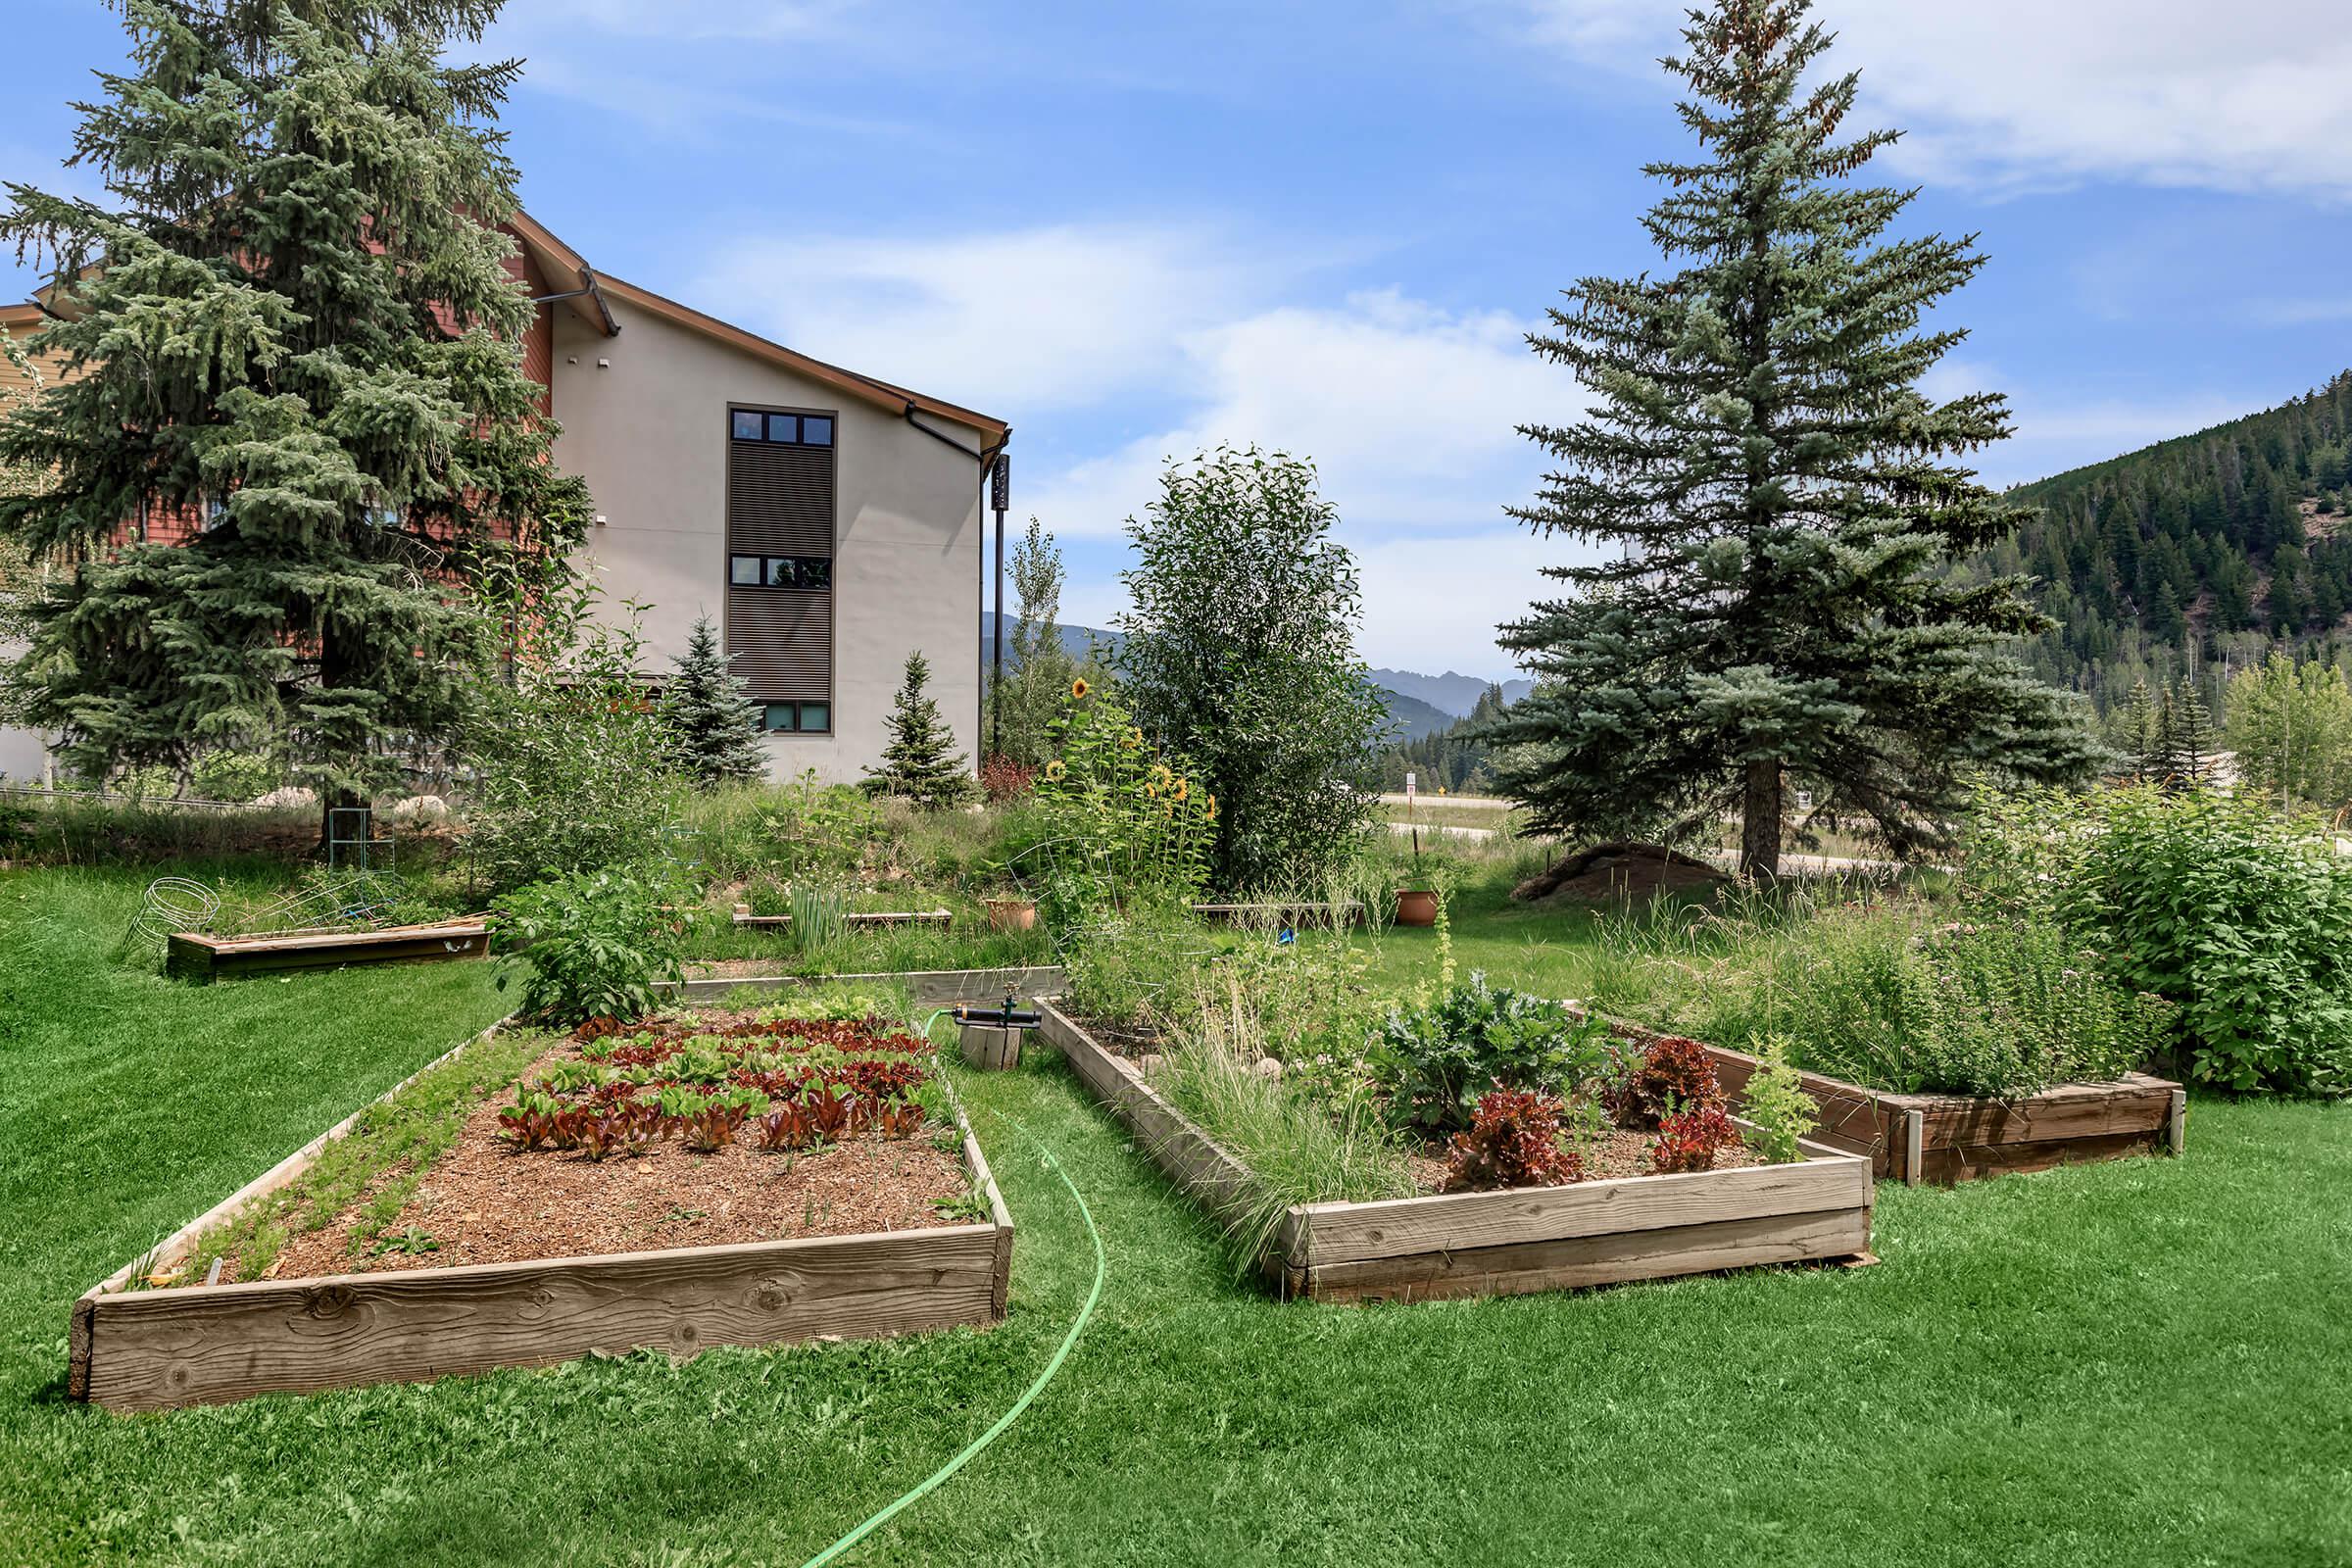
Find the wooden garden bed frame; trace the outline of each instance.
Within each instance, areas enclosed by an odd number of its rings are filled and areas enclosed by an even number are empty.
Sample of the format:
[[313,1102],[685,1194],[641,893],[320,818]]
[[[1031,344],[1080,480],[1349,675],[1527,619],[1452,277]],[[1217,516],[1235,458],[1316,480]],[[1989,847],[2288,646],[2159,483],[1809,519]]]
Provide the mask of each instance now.
[[1060,994],[1067,982],[1064,969],[1056,965],[953,970],[874,972],[814,976],[782,975],[732,977],[689,977],[675,989],[678,999],[691,1003],[713,1003],[741,987],[780,996],[807,987],[905,986],[916,1007],[949,1005],[958,1002],[1000,1001],[1007,989],[1023,999]]
[[[1820,1124],[1812,1136],[1821,1144],[1870,1157],[1877,1178],[1941,1185],[2163,1150],[2178,1155],[2184,1152],[2186,1095],[2181,1084],[2138,1072],[2108,1082],[2068,1084],[2011,1101],[1949,1095],[1884,1093],[1818,1073],[1802,1072],[1802,1087],[1819,1108]],[[1737,1103],[1761,1061],[1753,1055],[1706,1044],[1726,1094]],[[1637,1041],[1656,1040],[1658,1032],[1609,1017],[1611,1029]]]
[[1300,927],[1361,927],[1368,923],[1368,909],[1362,903],[1353,901],[1338,905],[1318,902],[1223,904],[1217,903],[1194,903],[1190,907],[1195,915],[1209,923],[1234,924],[1255,921]]
[[[944,929],[952,927],[954,914],[946,906],[931,910],[907,911],[849,911],[842,916],[845,923],[852,926],[926,926]],[[781,930],[792,926],[793,918],[790,914],[764,915],[754,914],[748,905],[738,904],[733,908],[733,923],[737,928]]]
[[[1343,1301],[1435,1299],[1588,1287],[1774,1263],[1869,1260],[1874,1185],[1867,1159],[1807,1141],[1800,1162],[1678,1175],[1598,1180],[1562,1187],[1431,1196],[1372,1202],[1326,1202],[1292,1206],[1261,1267],[1282,1297]],[[1126,1125],[1154,1163],[1222,1221],[1235,1223],[1251,1183],[1250,1172],[1143,1080],[1134,1063],[1110,1054],[1052,1003],[1040,1001],[1041,1037],[1060,1049],[1087,1087]]]
[[361,930],[334,928],[242,936],[219,936],[193,932],[172,934],[168,940],[167,974],[198,982],[313,967],[398,962],[480,959],[489,956],[488,926],[482,917]]
[[[330,1143],[346,1135],[365,1112],[356,1112],[80,1297],[72,1309],[69,1389],[72,1397],[118,1410],[153,1410],[230,1401],[268,1393],[312,1391],[557,1363],[586,1354],[660,1348],[682,1359],[713,1346],[760,1346],[835,1338],[876,1338],[1001,1321],[1006,1311],[1014,1224],[958,1102],[955,1109],[966,1164],[990,1205],[988,1221],[868,1234],[242,1283],[131,1289],[132,1274],[168,1271],[215,1225],[299,1177]],[[426,1072],[496,1033],[500,1024],[444,1054]],[[413,1075],[378,1099],[381,1103],[415,1083]]]

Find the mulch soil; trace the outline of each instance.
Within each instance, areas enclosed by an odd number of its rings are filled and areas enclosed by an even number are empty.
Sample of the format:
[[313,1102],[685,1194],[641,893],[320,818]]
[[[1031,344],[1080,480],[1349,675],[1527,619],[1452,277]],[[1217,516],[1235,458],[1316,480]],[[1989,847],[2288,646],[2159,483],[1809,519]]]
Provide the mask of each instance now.
[[[355,1256],[352,1212],[290,1239],[267,1273],[272,1278],[413,1269],[883,1232],[965,1223],[939,1210],[968,1195],[972,1183],[959,1154],[933,1146],[942,1125],[929,1121],[911,1137],[894,1139],[867,1132],[816,1150],[769,1153],[742,1141],[710,1153],[690,1152],[675,1137],[657,1141],[646,1152],[592,1161],[577,1152],[520,1151],[501,1134],[497,1116],[514,1099],[500,1093],[473,1109],[454,1145],[432,1163],[400,1214]],[[384,1246],[414,1229],[430,1238],[435,1250],[409,1252]],[[533,1065],[528,1078],[577,1051],[568,1043]]]

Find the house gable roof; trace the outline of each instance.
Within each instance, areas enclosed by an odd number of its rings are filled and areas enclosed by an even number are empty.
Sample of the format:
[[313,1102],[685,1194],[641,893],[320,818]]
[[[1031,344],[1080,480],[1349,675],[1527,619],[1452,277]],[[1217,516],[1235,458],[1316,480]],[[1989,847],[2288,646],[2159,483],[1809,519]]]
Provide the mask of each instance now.
[[509,226],[550,278],[574,280],[580,292],[565,301],[584,321],[611,336],[619,332],[606,300],[619,300],[754,356],[897,413],[922,412],[976,430],[988,450],[1003,446],[1010,427],[1001,419],[815,359],[620,279],[597,273],[582,257],[526,213],[517,213]]

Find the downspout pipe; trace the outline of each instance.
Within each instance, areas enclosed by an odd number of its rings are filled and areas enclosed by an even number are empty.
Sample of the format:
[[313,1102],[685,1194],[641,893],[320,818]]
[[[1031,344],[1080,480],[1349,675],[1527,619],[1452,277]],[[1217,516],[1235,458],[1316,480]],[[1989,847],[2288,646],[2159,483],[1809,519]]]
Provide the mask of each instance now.
[[[936,440],[975,460],[979,466],[975,498],[984,502],[986,486],[994,470],[997,460],[1009,444],[1011,432],[1008,427],[997,445],[987,448],[970,447],[918,418],[918,405],[909,399],[904,403],[903,416],[908,424]],[[986,508],[982,505],[983,549],[979,551],[977,572],[981,617],[974,631],[984,641],[988,633],[987,612],[988,553],[985,547]],[[975,711],[975,742],[986,739],[986,694],[980,683],[976,683]],[[999,547],[1001,552],[1004,521],[999,515]],[[1003,611],[1000,579],[1000,601],[997,611],[1000,626]]]

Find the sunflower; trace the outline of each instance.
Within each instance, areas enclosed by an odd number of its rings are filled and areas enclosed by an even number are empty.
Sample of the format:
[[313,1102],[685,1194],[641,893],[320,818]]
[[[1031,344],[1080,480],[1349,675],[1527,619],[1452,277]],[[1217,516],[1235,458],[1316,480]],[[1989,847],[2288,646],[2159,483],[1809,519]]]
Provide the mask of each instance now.
[[1142,745],[1144,738],[1141,728],[1131,727],[1126,732],[1122,740],[1122,748],[1129,751],[1139,750]]
[[1150,779],[1154,789],[1171,786],[1174,782],[1174,776],[1169,768],[1163,764],[1155,763],[1150,770]]
[[1149,799],[1158,800],[1162,790],[1156,781],[1147,781],[1144,786],[1144,791]]
[[1073,678],[1070,689],[1071,697],[1075,700],[1084,700],[1088,695],[1091,689],[1090,685],[1084,677]]
[[1189,780],[1179,778],[1175,781],[1173,793],[1174,799],[1177,803],[1181,804],[1189,800],[1190,787]]
[[1057,759],[1049,761],[1044,771],[1045,778],[1050,781],[1058,782],[1066,776],[1066,765],[1061,760]]
[[1217,814],[1217,802],[1215,797],[1212,793],[1206,796],[1204,804],[1204,817],[1209,820],[1214,820]]

